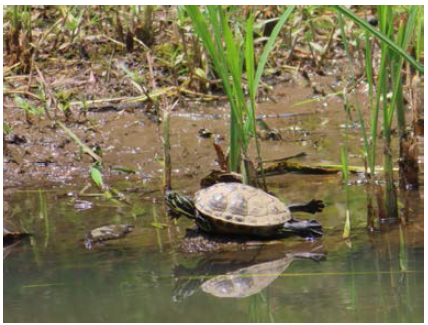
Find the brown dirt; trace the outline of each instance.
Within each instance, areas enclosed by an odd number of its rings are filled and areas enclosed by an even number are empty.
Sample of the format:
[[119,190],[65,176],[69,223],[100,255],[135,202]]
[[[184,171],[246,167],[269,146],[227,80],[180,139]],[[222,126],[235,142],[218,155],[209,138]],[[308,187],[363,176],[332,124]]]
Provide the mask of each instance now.
[[[89,156],[82,153],[78,145],[53,121],[44,116],[32,118],[30,123],[22,109],[14,107],[12,103],[5,102],[4,119],[13,131],[4,137],[4,187],[26,187],[67,186],[81,184],[89,180],[88,171],[92,162]],[[162,125],[152,121],[147,114],[147,110],[141,109],[114,111],[94,111],[79,115],[79,109],[74,109],[73,114],[66,124],[87,146],[98,144],[103,149],[104,176],[111,181],[127,179],[144,183],[158,179],[162,176],[162,162],[163,150],[161,136],[163,132]],[[222,102],[203,106],[182,99],[181,105],[171,118],[171,135],[173,174],[180,177],[192,178],[207,174],[212,169],[216,168],[215,153],[210,140],[198,137],[199,129],[206,128],[217,134],[227,137],[228,129],[228,109],[226,104]],[[275,90],[270,96],[279,100],[276,104],[270,101],[260,104],[259,113],[271,116],[282,113],[311,114],[285,118],[265,118],[269,125],[280,129],[289,128],[296,131],[287,131],[283,142],[265,141],[264,155],[265,159],[282,157],[296,152],[295,147],[290,151],[289,142],[299,142],[300,133],[294,125],[300,125],[306,121],[320,118],[315,112],[325,112],[320,103],[310,104],[305,107],[289,108],[290,103],[309,98],[312,90],[290,83]],[[136,174],[127,175],[115,170],[114,167],[123,167],[135,169]],[[227,138],[221,145],[226,148]],[[313,135],[318,139],[322,135]],[[65,119],[60,116],[59,121]],[[299,87],[299,92],[294,91]]]
[[[154,123],[146,108],[134,109],[90,111],[81,115],[79,109],[74,108],[66,124],[87,146],[99,145],[103,152],[103,173],[105,182],[110,185],[121,183],[129,190],[139,188],[158,188],[162,186],[163,167],[162,124]],[[22,109],[14,107],[12,102],[5,101],[4,118],[13,131],[4,137],[4,188],[28,188],[78,186],[90,182],[89,171],[92,162],[89,156],[82,153],[79,147],[54,121],[47,118],[44,114],[40,117],[33,117],[29,122]],[[272,159],[285,157],[304,151],[309,155],[298,161],[306,163],[327,163],[340,164],[340,148],[344,143],[344,129],[339,126],[345,122],[342,98],[337,96],[299,106],[292,105],[313,98],[313,91],[298,74],[288,82],[280,85],[268,94],[270,99],[258,105],[258,114],[266,116],[265,120],[270,127],[278,129],[282,133],[283,141],[262,141],[262,159]],[[172,156],[173,184],[180,184],[191,192],[197,188],[200,179],[206,175],[213,169],[218,169],[215,152],[212,145],[212,140],[199,137],[197,132],[203,127],[226,138],[221,144],[226,151],[228,128],[228,105],[223,102],[213,102],[203,105],[182,97],[170,120]],[[350,130],[350,164],[362,166],[363,160],[360,148],[362,144],[360,130]],[[317,82],[331,93],[337,86],[335,76],[317,77]],[[364,110],[367,97],[362,89],[358,94],[360,105]],[[118,167],[135,169],[136,174],[126,174],[115,169]],[[286,113],[296,114],[295,116],[276,118],[274,116]],[[357,122],[356,112],[353,113],[354,122]],[[59,114],[59,120],[65,121],[63,115]],[[250,156],[255,157],[254,149]]]

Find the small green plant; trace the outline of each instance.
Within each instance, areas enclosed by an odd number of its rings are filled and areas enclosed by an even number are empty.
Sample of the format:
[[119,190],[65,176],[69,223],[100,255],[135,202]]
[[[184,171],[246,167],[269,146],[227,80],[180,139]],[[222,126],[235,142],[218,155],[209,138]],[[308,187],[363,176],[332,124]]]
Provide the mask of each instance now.
[[58,108],[65,114],[67,114],[67,112],[70,108],[71,98],[71,93],[66,91],[61,90],[55,93],[56,100],[57,98]]
[[98,188],[102,189],[106,188],[105,187],[102,177],[101,170],[101,165],[100,163],[96,163],[92,165],[90,169],[90,175],[91,179]]
[[4,57],[6,66],[11,66],[18,63],[17,70],[19,73],[26,74],[31,70],[32,60],[32,55],[34,50],[34,46],[32,43],[33,27],[31,6],[27,5],[15,5],[11,6],[4,6],[4,22],[5,54],[8,54]]
[[3,122],[3,134],[9,134],[11,133],[11,129],[7,122]]
[[16,95],[15,100],[16,105],[24,110],[26,114],[32,115],[39,116],[43,115],[44,111],[44,108],[38,108],[27,101]]

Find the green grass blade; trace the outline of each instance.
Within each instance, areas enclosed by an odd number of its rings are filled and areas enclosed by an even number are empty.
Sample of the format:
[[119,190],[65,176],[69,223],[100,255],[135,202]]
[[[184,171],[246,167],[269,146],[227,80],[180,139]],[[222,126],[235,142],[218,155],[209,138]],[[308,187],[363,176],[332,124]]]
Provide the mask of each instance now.
[[246,29],[245,50],[246,73],[247,75],[248,90],[250,97],[250,103],[248,106],[248,118],[246,122],[245,129],[246,133],[251,133],[256,138],[255,108],[255,100],[257,89],[255,88],[254,71],[255,64],[254,59],[254,51],[253,28],[253,15],[249,15],[251,16],[247,19]]
[[417,8],[415,28],[414,43],[415,41],[415,56],[417,61],[419,61],[424,48],[424,35],[423,37],[424,26],[423,22],[424,18],[424,7],[418,4]]
[[99,166],[95,165],[90,167],[90,176],[92,180],[98,188],[102,189],[104,186],[104,184],[102,179],[102,175],[99,169]]
[[281,16],[279,20],[275,26],[272,32],[260,58],[258,64],[254,84],[255,89],[257,89],[262,75],[267,61],[267,58],[273,47],[276,39],[282,27],[288,19],[292,11],[294,10],[295,6],[291,4],[287,9]]
[[[345,51],[348,61],[350,72],[351,70],[352,83],[355,83],[355,74],[354,70],[353,61],[349,52],[347,36],[346,36],[343,18],[341,13],[338,13],[338,21],[341,33]],[[365,155],[367,160],[370,160],[369,155],[370,149],[367,135],[364,120],[362,116],[361,109],[358,101],[356,92],[354,92],[357,113],[363,139]],[[347,130],[348,125],[349,111],[347,95],[347,91],[346,89],[342,92],[345,99],[345,105],[347,114],[346,117],[346,138],[348,134],[348,128]]]
[[88,154],[98,162],[102,162],[101,158],[87,146],[69,129],[62,123],[62,122],[58,121],[57,122],[64,131],[81,147],[82,151]]
[[187,5],[185,8],[191,18],[195,31],[201,39],[214,65],[215,70],[219,75],[222,81],[231,108],[230,135],[230,143],[229,166],[232,171],[236,171],[239,167],[241,151],[242,133],[242,119],[235,97],[235,91],[233,86],[235,83],[231,84],[229,78],[229,70],[227,64],[226,56],[223,45],[223,36],[221,19],[222,11],[221,6],[207,6],[208,15],[210,19],[210,25],[212,29],[212,33],[209,31],[208,24],[197,6],[191,6]]
[[369,96],[370,108],[372,108],[373,88],[373,75],[372,64],[371,47],[369,35],[369,34],[366,30],[365,35],[365,51],[366,75],[369,88],[369,92],[368,90]]
[[[391,126],[395,105],[396,107],[398,97],[402,92],[401,74],[401,70],[403,63],[403,59],[404,58],[400,57],[395,60],[394,65],[395,69],[393,71],[393,83],[394,87],[393,96],[390,103],[389,112],[387,122],[387,127],[390,128]],[[410,41],[414,25],[416,20],[417,8],[416,6],[411,6],[409,16],[407,21],[405,25],[403,24],[400,25],[400,30],[398,42],[402,49],[406,49]],[[401,110],[397,111],[399,125],[403,130],[405,126],[403,106],[401,101]]]
[[[334,8],[360,25],[364,29],[368,31],[373,34],[373,35],[384,43],[388,45],[389,48],[398,54],[406,60],[417,70],[421,73],[424,74],[424,69],[423,65],[419,64],[413,57],[406,53],[404,49],[399,46],[390,39],[384,34],[380,32],[368,23],[367,21],[363,20],[353,13],[347,9],[343,7],[338,5],[334,5]],[[387,6],[388,11],[390,6]],[[386,11],[385,15],[389,14]],[[386,19],[383,21],[387,21]]]

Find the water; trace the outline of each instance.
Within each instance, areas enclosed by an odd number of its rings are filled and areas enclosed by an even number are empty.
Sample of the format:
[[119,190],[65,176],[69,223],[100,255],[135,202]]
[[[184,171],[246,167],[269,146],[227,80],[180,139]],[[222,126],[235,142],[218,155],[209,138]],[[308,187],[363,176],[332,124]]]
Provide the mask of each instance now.
[[[365,192],[362,186],[351,187],[350,200],[352,223],[352,238],[346,242],[341,239],[344,216],[344,201],[342,189],[336,185],[339,178],[300,176],[286,176],[286,180],[301,189],[306,183],[306,190],[297,190],[292,193],[271,183],[271,189],[280,197],[286,197],[292,201],[300,198],[323,197],[327,206],[324,212],[317,217],[325,227],[325,237],[312,243],[297,237],[289,238],[281,244],[238,254],[210,254],[194,255],[180,253],[177,247],[191,223],[180,218],[179,226],[171,225],[164,229],[154,228],[151,223],[168,223],[158,192],[152,193],[150,199],[141,200],[141,195],[135,194],[133,206],[117,206],[106,200],[98,198],[86,198],[93,204],[91,209],[77,210],[72,198],[62,195],[73,190],[15,192],[8,198],[9,212],[15,225],[32,232],[35,236],[4,252],[3,280],[3,304],[4,322],[299,322],[423,322],[424,289],[423,202],[411,198],[411,211],[406,225],[383,226],[382,232],[369,233],[366,229]],[[93,227],[116,222],[135,224],[136,230],[123,239],[109,242],[87,251],[79,240]],[[249,287],[244,293],[252,293],[242,298],[220,298],[218,292],[209,292],[207,281],[220,280],[225,273],[244,273],[236,285]],[[325,258],[318,261],[293,257],[299,252],[325,253]]]
[[[18,178],[8,179],[7,186],[26,185],[27,191],[16,190],[3,196],[9,207],[6,215],[18,229],[34,233],[32,237],[4,251],[3,313],[5,322],[306,322],[422,322],[424,300],[423,187],[418,191],[400,194],[402,223],[376,225],[381,231],[371,232],[367,230],[367,197],[365,185],[350,186],[349,205],[351,220],[351,237],[347,242],[342,239],[346,207],[341,175],[317,176],[289,175],[268,178],[269,190],[287,202],[304,202],[314,198],[324,200],[326,209],[316,217],[323,225],[326,234],[319,240],[309,243],[298,237],[290,238],[279,244],[235,253],[193,255],[179,252],[178,247],[192,222],[180,219],[176,226],[166,218],[161,192],[162,167],[157,158],[163,149],[156,125],[135,114],[122,115],[119,120],[115,111],[108,125],[94,140],[102,145],[104,153],[104,182],[116,186],[130,198],[131,205],[118,205],[105,199],[92,197],[79,197],[80,203],[66,193],[77,194],[84,186],[72,188],[62,184],[86,184],[89,162],[65,161],[54,166],[50,174],[45,168],[11,169]],[[316,103],[294,108],[291,104],[308,99],[312,91],[291,85],[275,91],[288,94],[284,100],[259,104],[259,114],[288,113],[311,114],[304,117],[266,119],[269,125],[281,131],[283,141],[262,141],[262,155],[264,159],[276,159],[304,152],[308,155],[295,161],[303,164],[340,163],[340,148],[344,146],[344,130],[338,126],[345,120],[342,100],[331,98],[327,106]],[[199,180],[217,167],[211,140],[196,137],[201,127],[226,136],[223,148],[227,148],[228,120],[195,120],[171,116],[171,138],[174,188],[189,195],[199,188]],[[109,242],[87,251],[80,241],[91,228],[113,223],[127,223],[135,225],[135,230],[123,239]],[[349,166],[363,165],[361,130],[349,130]],[[111,166],[134,168],[139,172],[133,176],[113,172]],[[325,254],[325,258],[317,261],[297,258],[302,253]],[[46,178],[59,187],[47,190],[36,190]],[[34,150],[39,156],[51,157],[50,152],[41,152],[42,148],[52,148],[43,144]],[[382,165],[383,143],[379,142],[377,164]],[[227,110],[214,107],[208,111],[213,114],[225,114]],[[240,293],[241,298],[219,298],[227,294]],[[358,184],[359,176],[351,175],[352,184]],[[220,289],[215,291],[209,283],[217,284]],[[60,157],[68,157],[68,146]],[[101,119],[99,113],[94,113],[93,119]],[[135,123],[138,116],[145,123]],[[163,229],[155,228],[163,224],[169,225]],[[394,141],[394,157],[398,147]],[[236,282],[227,282],[233,276]]]

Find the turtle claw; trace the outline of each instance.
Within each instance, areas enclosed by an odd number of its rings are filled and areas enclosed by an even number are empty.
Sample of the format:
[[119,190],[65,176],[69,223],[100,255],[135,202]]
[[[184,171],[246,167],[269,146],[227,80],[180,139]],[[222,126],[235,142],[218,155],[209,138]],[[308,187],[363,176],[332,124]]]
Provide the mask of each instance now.
[[304,212],[314,214],[318,212],[322,212],[325,206],[322,200],[316,200],[314,199],[312,200],[306,204],[293,204],[288,206],[291,212]]
[[306,205],[307,211],[307,212],[312,213],[322,212],[325,206],[322,200],[317,200],[313,199]]
[[305,205],[302,205],[298,211],[305,212],[313,214],[317,213],[322,212],[325,206],[322,200],[317,200],[313,199]]

